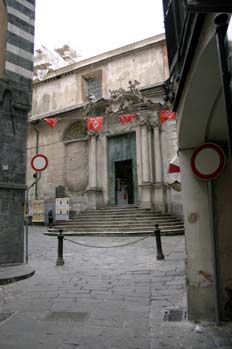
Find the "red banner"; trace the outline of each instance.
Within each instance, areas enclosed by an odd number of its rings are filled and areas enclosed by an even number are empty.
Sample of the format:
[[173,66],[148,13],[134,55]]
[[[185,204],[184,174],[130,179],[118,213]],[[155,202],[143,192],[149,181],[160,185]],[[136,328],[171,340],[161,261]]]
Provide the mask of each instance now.
[[178,158],[177,153],[171,161],[170,161],[168,169],[168,173],[179,173],[180,171],[179,156]]
[[102,130],[103,126],[104,119],[101,115],[100,117],[88,117],[87,120],[87,128],[88,130],[97,131]]
[[44,118],[43,120],[49,124],[51,128],[54,128],[56,124],[58,121],[58,119],[56,118]]
[[180,173],[180,167],[174,164],[169,163],[171,164],[169,164],[168,173]]
[[160,110],[160,122],[162,123],[168,120],[175,119],[176,119],[176,113],[169,110]]
[[136,118],[137,114],[135,113],[133,114],[128,114],[118,115],[118,117],[121,123],[124,124],[130,122],[134,119]]

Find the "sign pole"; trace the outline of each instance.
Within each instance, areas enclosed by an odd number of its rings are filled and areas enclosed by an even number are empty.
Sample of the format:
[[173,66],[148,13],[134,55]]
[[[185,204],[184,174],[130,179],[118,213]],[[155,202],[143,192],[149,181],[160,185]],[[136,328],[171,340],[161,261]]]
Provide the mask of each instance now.
[[27,186],[26,193],[25,201],[26,209],[26,219],[25,236],[25,257],[26,265],[28,262],[28,230],[29,226],[28,221],[28,216],[29,198],[29,191],[32,187],[38,183],[41,178],[41,172],[39,172],[39,175],[37,179],[28,187]]

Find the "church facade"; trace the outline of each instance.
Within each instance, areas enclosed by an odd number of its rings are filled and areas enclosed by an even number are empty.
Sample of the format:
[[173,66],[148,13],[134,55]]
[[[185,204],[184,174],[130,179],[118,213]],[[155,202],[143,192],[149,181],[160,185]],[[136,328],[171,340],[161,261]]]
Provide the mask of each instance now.
[[70,214],[74,216],[79,212],[88,209],[93,210],[104,206],[125,205],[133,205],[162,212],[168,212],[181,216],[182,211],[179,174],[171,175],[168,171],[169,164],[177,152],[176,119],[160,122],[160,110],[166,108],[163,99],[163,83],[168,78],[167,57],[164,35],[159,35],[148,39],[56,69],[43,71],[34,81],[32,114],[29,121],[27,150],[28,158],[28,169],[27,178],[28,186],[33,180],[34,172],[30,164],[32,158],[37,154],[44,154],[48,160],[48,167],[41,174],[41,179],[30,192],[29,198],[45,200],[45,211],[52,207],[57,197],[69,197]]

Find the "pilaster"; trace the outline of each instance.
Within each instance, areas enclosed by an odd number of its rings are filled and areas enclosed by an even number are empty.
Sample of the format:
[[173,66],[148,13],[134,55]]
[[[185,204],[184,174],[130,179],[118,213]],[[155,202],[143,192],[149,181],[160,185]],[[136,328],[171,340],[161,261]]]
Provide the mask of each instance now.
[[164,213],[166,210],[166,187],[164,184],[163,178],[162,157],[161,148],[160,131],[159,124],[158,120],[152,123],[153,128],[154,156],[154,166],[155,178],[153,186],[153,193],[154,207],[155,211],[158,211]]
[[102,205],[102,188],[98,188],[97,167],[97,147],[98,145],[97,136],[95,132],[89,132],[89,182],[88,189],[86,190],[88,201],[87,206],[88,204],[88,209],[93,210],[97,209],[98,207]]
[[152,208],[152,191],[151,174],[151,170],[152,164],[150,163],[149,148],[149,140],[148,136],[149,134],[148,129],[149,125],[148,118],[147,116],[145,117],[140,117],[140,131],[141,139],[140,137],[141,169],[141,178],[142,180],[140,186],[140,206],[147,209]]
[[12,264],[24,262],[24,202],[26,186],[25,180],[26,166],[26,147],[27,125],[27,114],[30,108],[30,101],[27,94],[23,88],[9,81],[4,80],[0,80],[0,171],[0,227],[1,225],[0,236],[1,243],[0,250],[0,264]]

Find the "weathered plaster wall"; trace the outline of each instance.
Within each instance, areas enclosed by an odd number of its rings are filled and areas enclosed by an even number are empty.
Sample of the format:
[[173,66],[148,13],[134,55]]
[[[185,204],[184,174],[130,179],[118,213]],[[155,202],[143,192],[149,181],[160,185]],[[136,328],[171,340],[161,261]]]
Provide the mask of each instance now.
[[73,142],[65,145],[65,183],[67,187],[70,191],[80,192],[81,191],[85,191],[87,187],[88,183],[88,140],[84,141]]
[[110,86],[110,89],[127,88],[129,80],[137,80],[141,83],[140,87],[165,81],[165,68],[163,53],[162,48],[160,44],[155,47],[149,48],[145,50],[139,52],[135,51],[127,55],[120,57],[117,59],[113,60],[107,64],[107,85]]
[[81,103],[81,89],[80,78],[76,73],[71,75],[65,76],[61,79],[57,79],[49,82],[49,88],[46,88],[43,83],[35,84],[33,88],[33,96],[32,115],[38,115],[51,112],[58,111],[61,109],[65,108]]
[[[40,198],[44,198],[45,200],[51,198],[55,198],[55,188],[60,185],[64,185],[65,176],[64,173],[64,145],[61,139],[63,132],[64,123],[62,121],[57,124],[55,132],[54,133],[44,121],[42,125],[36,127],[39,133],[39,147],[38,152],[43,154],[48,157],[49,161],[48,165],[48,169],[41,173],[41,179],[38,184],[38,190]],[[33,171],[30,163],[32,158],[36,153],[36,133],[34,129],[30,127],[28,135],[28,142],[27,146],[28,150],[27,163],[27,183],[31,183],[34,181],[33,176]],[[34,189],[31,189],[29,197],[34,196]]]
[[[85,65],[64,75],[59,80],[55,77],[47,81],[46,79],[42,82],[38,82],[34,83],[33,92],[33,98],[32,113],[33,117],[44,114],[47,114],[80,104],[86,102],[82,78],[89,76],[91,72],[98,71],[102,71],[103,97],[109,97],[109,89],[128,88],[128,80],[137,80],[141,83],[140,87],[163,82],[167,77],[167,63],[163,53],[162,42],[149,47],[130,51],[121,56],[114,56],[104,61],[100,61],[92,65]],[[43,85],[49,83],[49,89]]]
[[190,319],[197,319],[202,318],[215,320],[214,305],[214,293],[212,283],[205,278],[203,274],[212,276],[212,249],[211,245],[210,228],[209,209],[207,183],[201,181],[193,176],[190,164],[191,158],[193,151],[188,150],[180,152],[182,184],[183,186],[182,192],[184,216],[184,221],[186,233],[186,265],[188,310]]
[[[212,244],[209,207],[209,196],[206,182],[201,181],[193,176],[191,168],[191,156],[194,150],[203,143],[211,141],[223,146],[227,152],[227,129],[225,107],[221,86],[220,73],[215,36],[215,29],[213,24],[214,16],[208,16],[194,56],[178,110],[178,131],[181,163],[181,173],[183,189],[183,200],[186,240],[186,260],[187,288],[189,315],[190,319],[200,319],[215,320],[216,316],[215,308],[213,264]],[[215,191],[213,197],[213,202],[215,211],[213,215],[216,225],[216,234],[219,245],[219,261],[220,267],[219,280],[221,292],[220,296],[221,315],[226,318],[225,305],[228,300],[225,289],[232,287],[232,278],[230,262],[232,256],[231,233],[231,190],[231,170],[228,165],[226,169],[214,183]],[[230,301],[230,320],[232,306]]]

